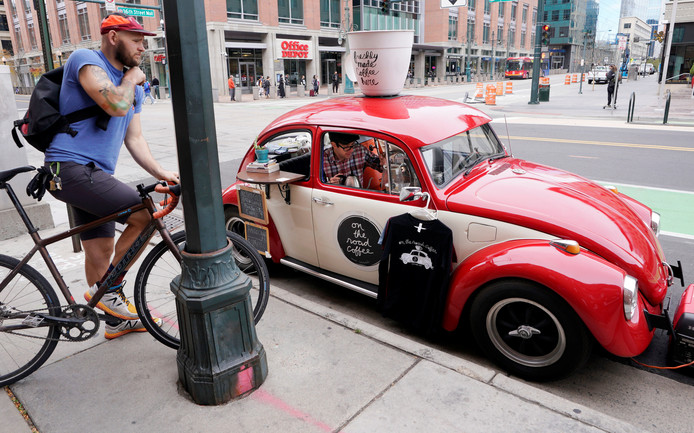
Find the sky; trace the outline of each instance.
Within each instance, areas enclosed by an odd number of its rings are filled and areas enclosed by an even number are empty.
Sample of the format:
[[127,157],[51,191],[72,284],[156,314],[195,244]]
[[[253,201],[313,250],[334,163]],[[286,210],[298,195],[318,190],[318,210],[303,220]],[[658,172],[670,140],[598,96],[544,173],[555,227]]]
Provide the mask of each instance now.
[[618,31],[619,20],[620,16],[621,0],[598,0],[599,5],[599,9],[596,32],[597,40],[614,40],[615,36]]

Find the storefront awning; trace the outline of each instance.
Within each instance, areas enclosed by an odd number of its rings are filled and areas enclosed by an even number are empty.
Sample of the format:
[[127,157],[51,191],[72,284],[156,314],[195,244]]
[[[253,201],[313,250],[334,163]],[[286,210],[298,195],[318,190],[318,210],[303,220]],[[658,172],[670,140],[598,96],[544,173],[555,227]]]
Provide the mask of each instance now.
[[267,49],[267,44],[260,42],[251,42],[229,41],[225,41],[225,48],[231,48],[254,49]]
[[345,47],[339,46],[320,46],[320,44],[318,48],[319,52],[346,52],[346,51]]

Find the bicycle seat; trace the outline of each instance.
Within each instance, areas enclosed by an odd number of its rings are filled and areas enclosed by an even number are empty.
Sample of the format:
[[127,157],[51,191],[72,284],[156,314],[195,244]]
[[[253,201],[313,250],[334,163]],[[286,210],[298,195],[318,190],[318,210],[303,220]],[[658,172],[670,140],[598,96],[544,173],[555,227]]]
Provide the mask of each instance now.
[[7,182],[12,179],[16,175],[22,173],[36,170],[36,168],[32,166],[26,166],[22,167],[19,167],[8,170],[0,171],[0,184]]

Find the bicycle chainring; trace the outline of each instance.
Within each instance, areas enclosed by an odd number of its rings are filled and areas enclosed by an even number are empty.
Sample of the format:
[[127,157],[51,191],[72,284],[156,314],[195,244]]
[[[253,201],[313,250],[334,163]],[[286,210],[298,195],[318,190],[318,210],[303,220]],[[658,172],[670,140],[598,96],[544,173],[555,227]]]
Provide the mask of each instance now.
[[98,315],[94,309],[86,305],[78,304],[63,307],[62,313],[62,317],[78,319],[80,320],[72,324],[59,326],[61,334],[64,338],[70,341],[84,341],[93,337],[99,331],[100,321]]

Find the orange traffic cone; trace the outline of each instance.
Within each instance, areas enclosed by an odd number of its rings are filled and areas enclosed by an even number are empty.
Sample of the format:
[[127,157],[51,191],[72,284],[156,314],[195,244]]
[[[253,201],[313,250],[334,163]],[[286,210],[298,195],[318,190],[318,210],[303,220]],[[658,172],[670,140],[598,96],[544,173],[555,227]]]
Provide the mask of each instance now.
[[496,85],[496,96],[503,96],[504,94],[504,89],[503,82],[497,82]]
[[491,85],[487,85],[486,91],[485,102],[486,105],[497,105],[495,104],[496,98],[496,88],[495,86],[490,84]]
[[572,83],[578,83],[578,76],[577,74],[573,74],[572,81]]
[[476,86],[476,90],[475,99],[480,99],[484,98],[483,85],[483,83],[479,82],[478,82]]
[[506,82],[506,94],[512,94],[513,92],[512,86],[513,86],[511,81],[507,81],[509,82]]
[[570,85],[571,83],[571,76],[567,74],[565,78],[565,85]]

